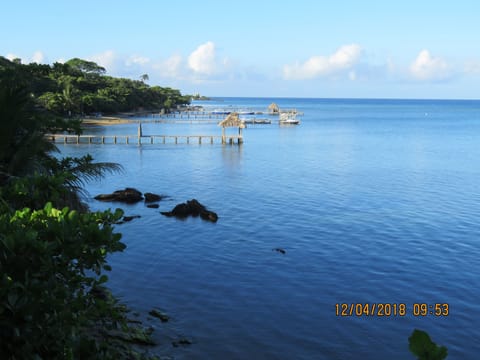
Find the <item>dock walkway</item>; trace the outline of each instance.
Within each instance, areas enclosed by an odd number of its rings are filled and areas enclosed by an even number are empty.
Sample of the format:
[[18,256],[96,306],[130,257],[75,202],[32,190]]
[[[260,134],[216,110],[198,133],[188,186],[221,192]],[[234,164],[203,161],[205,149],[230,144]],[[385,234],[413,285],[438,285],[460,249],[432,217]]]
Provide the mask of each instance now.
[[208,143],[212,144],[220,142],[222,144],[243,144],[243,136],[239,135],[162,135],[78,135],[56,134],[50,134],[45,136],[51,141],[56,143],[71,144],[135,144],[139,145],[148,144],[164,144],[171,143],[176,144],[183,143],[190,144],[191,142],[200,144],[204,143]]

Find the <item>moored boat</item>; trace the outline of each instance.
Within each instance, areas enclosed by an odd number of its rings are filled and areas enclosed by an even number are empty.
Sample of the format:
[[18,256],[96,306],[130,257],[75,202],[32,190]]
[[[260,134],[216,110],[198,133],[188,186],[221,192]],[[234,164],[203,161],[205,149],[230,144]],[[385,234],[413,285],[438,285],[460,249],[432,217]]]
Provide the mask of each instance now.
[[293,112],[284,112],[286,113],[281,113],[280,116],[279,121],[280,125],[296,125],[300,124],[300,120],[296,117],[297,114]]

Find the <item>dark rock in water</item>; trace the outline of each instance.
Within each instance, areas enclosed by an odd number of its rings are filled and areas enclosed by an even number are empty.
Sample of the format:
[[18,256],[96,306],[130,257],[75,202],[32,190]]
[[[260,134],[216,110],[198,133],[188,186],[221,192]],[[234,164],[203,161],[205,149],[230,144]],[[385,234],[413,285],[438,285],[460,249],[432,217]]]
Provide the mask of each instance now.
[[149,312],[149,316],[150,315],[157,318],[161,320],[161,322],[168,322],[170,318],[169,316],[155,309],[153,309]]
[[126,222],[132,221],[132,220],[137,218],[141,218],[141,216],[139,215],[134,215],[132,216],[125,216],[123,217],[123,221]]
[[154,202],[162,200],[162,196],[157,194],[146,192],[148,193],[144,193],[145,202]]
[[184,346],[191,345],[192,343],[192,341],[188,339],[183,337],[184,338],[181,338],[176,341],[172,341],[172,346],[177,347],[181,345]]
[[115,201],[129,203],[135,203],[144,199],[141,192],[133,188],[126,188],[123,190],[118,190],[110,194],[102,194],[95,196],[95,199],[101,201]]
[[159,204],[147,204],[149,205],[145,205],[149,208],[156,208],[154,209],[159,208]]
[[177,205],[176,205],[172,211],[170,216],[174,216],[182,218],[188,217],[190,214],[190,210],[187,204],[186,203],[182,203]]
[[282,254],[286,254],[286,251],[284,249],[280,248],[275,248],[271,250],[278,252]]
[[189,216],[195,217],[199,216],[203,219],[208,221],[215,222],[218,220],[218,215],[214,212],[209,210],[195,199],[191,199],[185,203],[181,203],[177,205],[169,212],[161,212],[161,214],[169,217],[174,216],[178,218],[185,218]]
[[218,218],[218,216],[215,212],[207,210],[204,211],[200,213],[200,217],[204,220],[210,221],[213,222],[217,222]]

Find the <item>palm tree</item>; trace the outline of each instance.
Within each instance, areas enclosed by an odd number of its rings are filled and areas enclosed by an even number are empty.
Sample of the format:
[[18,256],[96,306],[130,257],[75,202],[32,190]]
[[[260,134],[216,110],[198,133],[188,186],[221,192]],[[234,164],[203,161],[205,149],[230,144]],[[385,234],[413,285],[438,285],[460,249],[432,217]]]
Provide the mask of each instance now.
[[[83,188],[86,181],[97,179],[109,172],[116,172],[122,169],[119,164],[111,163],[94,163],[92,157],[88,155],[81,158],[72,158],[58,159],[52,154],[58,150],[54,143],[48,140],[45,135],[58,129],[63,130],[67,129],[69,124],[56,118],[35,104],[35,100],[28,89],[15,72],[0,68],[0,186],[6,186],[10,179],[22,179],[24,188],[28,193],[21,198],[19,202],[25,202],[24,206],[41,207],[48,201],[58,201],[57,207],[68,206],[75,209],[85,210],[86,206],[82,203],[81,198],[84,193]],[[30,196],[29,191],[37,195]]]
[[56,146],[45,138],[45,123],[44,114],[40,109],[36,108],[32,98],[25,86],[21,85],[16,77],[11,74],[2,74],[0,81],[0,171],[12,175],[24,175],[41,169],[46,159],[50,157],[51,152],[56,151]]
[[140,76],[140,80],[144,83],[149,80],[149,78],[148,74],[144,74]]

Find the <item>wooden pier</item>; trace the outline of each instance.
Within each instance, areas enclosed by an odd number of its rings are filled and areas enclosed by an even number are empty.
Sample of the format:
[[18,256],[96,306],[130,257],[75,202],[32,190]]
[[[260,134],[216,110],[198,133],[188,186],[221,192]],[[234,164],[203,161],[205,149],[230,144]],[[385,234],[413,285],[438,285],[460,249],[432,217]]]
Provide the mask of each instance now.
[[49,140],[56,143],[71,144],[134,144],[138,145],[151,144],[178,144],[182,143],[186,144],[195,143],[199,144],[208,143],[212,144],[216,143],[227,144],[243,144],[243,135],[157,135],[77,135],[55,134],[49,134],[51,135],[46,135]]

